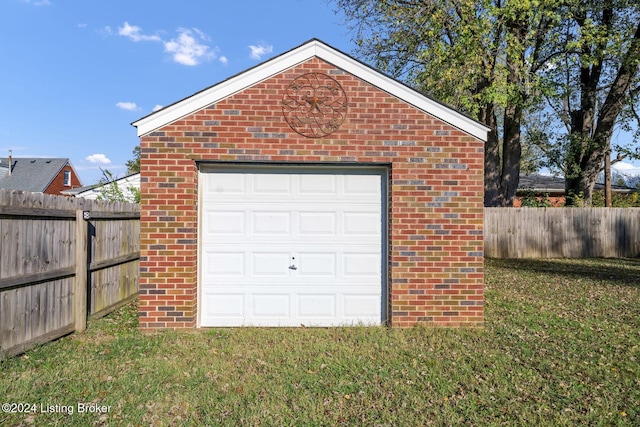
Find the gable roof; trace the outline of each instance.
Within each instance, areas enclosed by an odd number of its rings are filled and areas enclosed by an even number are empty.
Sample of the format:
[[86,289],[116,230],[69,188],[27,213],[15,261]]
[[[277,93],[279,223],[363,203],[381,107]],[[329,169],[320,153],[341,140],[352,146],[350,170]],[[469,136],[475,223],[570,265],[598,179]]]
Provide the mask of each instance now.
[[232,95],[312,58],[317,57],[404,101],[429,114],[485,142],[489,128],[461,113],[450,108],[439,102],[416,91],[408,86],[341,52],[317,39],[312,39],[298,47],[188,97],[131,123],[138,129],[138,136],[142,136]]
[[0,188],[33,192],[44,192],[59,173],[66,165],[70,165],[69,158],[20,158],[12,157],[11,174],[9,175],[9,165],[8,158],[1,158],[0,163],[6,171],[0,178]]

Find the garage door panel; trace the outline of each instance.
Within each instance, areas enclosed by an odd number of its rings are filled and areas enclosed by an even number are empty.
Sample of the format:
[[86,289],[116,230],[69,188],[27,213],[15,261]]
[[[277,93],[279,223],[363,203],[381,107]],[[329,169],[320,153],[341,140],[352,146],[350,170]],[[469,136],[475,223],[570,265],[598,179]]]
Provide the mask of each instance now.
[[266,173],[252,174],[253,182],[252,188],[249,193],[256,196],[265,195],[273,196],[274,195],[290,195],[292,191],[292,183],[291,181],[292,175],[288,174]]
[[381,175],[360,175],[352,174],[344,176],[344,194],[349,196],[366,195],[375,195],[380,194],[381,180]]
[[309,195],[313,197],[320,195],[336,197],[338,192],[337,181],[337,177],[333,176],[310,174],[304,174],[299,176],[297,192],[301,195]]
[[379,236],[381,231],[380,228],[380,214],[376,212],[357,212],[349,211],[351,212],[346,212],[342,215],[344,235],[349,238],[352,235],[356,235]]
[[337,229],[337,212],[308,211],[306,212],[298,212],[297,217],[297,235],[302,236],[307,236],[324,235],[335,236]]
[[300,276],[306,277],[310,276],[331,277],[335,277],[337,273],[337,257],[335,252],[327,252],[323,253],[319,252],[309,252],[297,251],[297,268],[296,273]]
[[204,293],[202,301],[203,318],[224,318],[228,319],[233,318],[237,320],[245,318],[245,294],[237,293],[225,292],[227,293]]
[[[355,246],[346,250],[331,241],[324,245],[320,244],[314,245],[315,250],[310,251],[305,248],[291,245],[292,252],[273,252],[271,244],[253,245],[255,250],[247,250],[245,245],[228,245],[228,251],[221,252],[204,249],[203,258],[203,271],[208,275],[219,277],[228,276],[255,277],[266,276],[280,276],[285,277],[292,274],[311,278],[312,276],[349,277],[365,276],[378,277],[381,273],[380,252],[369,248],[365,245]],[[294,271],[289,266],[295,266]]]
[[291,303],[291,295],[288,291],[287,293],[253,293],[250,298],[252,309],[249,317],[253,319],[262,318],[267,318],[286,319],[290,318],[292,314]]
[[245,252],[215,252],[211,251],[204,254],[204,270],[208,276],[214,277],[237,276],[242,277],[245,273]]
[[207,226],[205,230],[206,234],[214,236],[219,235],[241,235],[245,234],[245,212],[241,211],[217,211],[215,212],[207,212],[207,218],[205,219]]
[[351,252],[347,253],[342,254],[343,277],[356,276],[360,276],[379,277],[381,269],[380,258],[379,253]]
[[252,262],[251,269],[251,277],[269,276],[272,277],[277,276],[284,277],[288,277],[291,270],[289,269],[291,258],[290,252],[251,252],[251,258]]
[[326,292],[300,291],[291,292],[285,287],[276,287],[276,291],[265,293],[253,292],[249,294],[231,294],[233,287],[223,287],[221,293],[208,293],[203,296],[204,309],[201,322],[205,324],[214,324],[218,326],[298,326],[302,324],[309,326],[331,326],[357,324],[379,324],[381,315],[378,294],[367,293],[365,289],[361,294],[351,292],[345,295],[338,293],[335,288],[327,287]]
[[336,302],[337,298],[335,294],[299,294],[297,299],[299,312],[298,313],[298,317],[303,320],[309,321],[313,319],[335,319],[337,314]]
[[379,299],[379,295],[346,294],[348,295],[343,295],[344,319],[356,320],[360,319],[364,322],[368,319],[375,319],[381,315],[379,305],[376,304]]
[[381,217],[375,206],[349,206],[343,207],[339,210],[333,209],[325,204],[318,206],[301,208],[300,206],[286,204],[278,209],[257,206],[254,210],[238,211],[236,204],[218,204],[215,212],[206,212],[203,219],[205,223],[203,230],[205,234],[221,238],[232,235],[233,239],[244,236],[246,238],[275,235],[286,237],[293,235],[302,236],[333,236],[348,239],[352,236],[368,236],[373,241],[379,240],[381,233]]
[[288,211],[274,211],[258,210],[252,212],[252,228],[253,234],[258,236],[263,235],[270,235],[291,236],[291,213]]
[[218,175],[215,180],[205,183],[205,193],[212,195],[228,194],[229,195],[244,195],[247,191],[246,180],[247,182],[247,175],[240,173],[227,173]]

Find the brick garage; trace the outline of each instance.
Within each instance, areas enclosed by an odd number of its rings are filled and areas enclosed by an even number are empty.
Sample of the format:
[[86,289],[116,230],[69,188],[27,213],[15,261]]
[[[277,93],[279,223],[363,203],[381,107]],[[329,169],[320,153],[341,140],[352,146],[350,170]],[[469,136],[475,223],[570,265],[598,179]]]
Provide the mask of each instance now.
[[319,41],[312,41],[137,121],[141,149],[141,232],[140,327],[144,329],[239,325],[327,325],[369,322],[405,327],[421,323],[438,326],[482,326],[484,318],[483,271],[483,152],[488,128],[432,100]]

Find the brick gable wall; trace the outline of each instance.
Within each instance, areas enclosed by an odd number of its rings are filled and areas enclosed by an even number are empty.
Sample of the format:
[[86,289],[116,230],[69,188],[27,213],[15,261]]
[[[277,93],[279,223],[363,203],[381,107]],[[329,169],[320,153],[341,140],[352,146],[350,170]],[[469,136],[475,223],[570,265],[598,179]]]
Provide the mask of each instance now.
[[[389,203],[389,268],[390,322],[393,327],[406,327],[421,323],[443,326],[481,326],[483,322],[483,142],[318,59],[312,59],[151,133],[141,137],[141,232],[140,325],[142,329],[195,327],[197,315],[197,161],[356,164],[386,164],[390,166]],[[324,138],[312,139],[297,134],[284,121],[281,106],[282,94],[293,79],[305,72],[326,72],[339,82],[347,94],[349,105],[347,118],[336,132]]]
[[[58,174],[44,192],[45,194],[60,195],[62,191],[81,186],[81,182],[70,165],[66,165],[68,166],[63,167]],[[64,186],[64,171],[68,170],[71,174],[70,186]]]

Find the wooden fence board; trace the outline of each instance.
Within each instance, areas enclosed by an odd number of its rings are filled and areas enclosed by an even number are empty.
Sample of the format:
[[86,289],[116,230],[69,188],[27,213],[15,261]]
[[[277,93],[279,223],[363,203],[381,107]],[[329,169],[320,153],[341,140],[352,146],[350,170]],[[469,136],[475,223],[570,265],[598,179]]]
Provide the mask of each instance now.
[[[139,249],[139,205],[114,203],[14,191],[0,190],[0,357],[18,354],[34,346],[72,332],[80,326],[75,318],[77,313],[82,318],[102,316],[135,297],[138,291]],[[84,240],[77,237],[80,223],[94,233],[89,240],[84,232],[85,250],[76,253],[76,242]],[[88,301],[82,294],[87,292],[99,299],[99,304],[83,308],[79,300]],[[89,211],[91,219],[85,222],[81,211]],[[102,293],[92,290],[97,284]],[[76,282],[81,286],[76,290]]]
[[102,219],[106,216],[102,216],[90,222],[93,228],[91,245],[92,257],[91,270],[90,307],[90,314],[103,313],[105,309],[116,304],[122,300],[126,300],[136,293],[138,288],[139,250],[139,240],[133,236],[139,236],[139,219],[126,218],[122,216],[119,221],[107,221]]
[[493,258],[578,258],[601,257],[640,257],[640,209],[634,208],[485,208],[485,256]]

